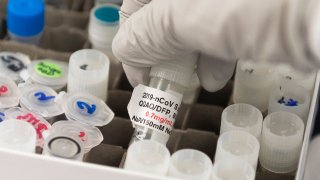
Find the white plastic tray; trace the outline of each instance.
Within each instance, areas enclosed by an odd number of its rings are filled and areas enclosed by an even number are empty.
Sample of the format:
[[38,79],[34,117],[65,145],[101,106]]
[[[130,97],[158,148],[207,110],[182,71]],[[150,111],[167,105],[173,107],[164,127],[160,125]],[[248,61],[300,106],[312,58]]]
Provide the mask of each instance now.
[[[162,179],[169,180],[173,178],[161,177],[127,171],[122,169],[88,163],[67,160],[43,156],[35,154],[28,154],[0,149],[0,180],[20,180],[24,179],[29,180],[42,180],[40,179],[49,180],[104,180],[108,179],[115,180],[158,180]],[[318,105],[318,96],[320,77],[320,72],[317,76],[307,124],[304,137],[304,142],[302,148],[298,169],[296,176],[296,180],[302,180],[303,178],[306,157],[315,119]]]

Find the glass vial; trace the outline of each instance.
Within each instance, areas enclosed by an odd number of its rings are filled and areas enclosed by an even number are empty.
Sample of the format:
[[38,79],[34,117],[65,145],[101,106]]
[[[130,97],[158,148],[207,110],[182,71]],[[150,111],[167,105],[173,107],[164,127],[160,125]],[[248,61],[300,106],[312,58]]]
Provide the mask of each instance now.
[[[151,78],[149,83],[149,87],[162,91],[166,92],[174,96],[178,97],[182,97],[186,88],[190,85],[190,81],[194,72],[195,62],[195,58],[191,57],[193,58],[178,60],[166,61],[156,65],[151,68],[150,75]],[[145,139],[149,139],[157,141],[163,144],[166,144],[169,138],[169,135],[139,124],[134,124],[135,130],[132,138],[131,143],[137,141]]]

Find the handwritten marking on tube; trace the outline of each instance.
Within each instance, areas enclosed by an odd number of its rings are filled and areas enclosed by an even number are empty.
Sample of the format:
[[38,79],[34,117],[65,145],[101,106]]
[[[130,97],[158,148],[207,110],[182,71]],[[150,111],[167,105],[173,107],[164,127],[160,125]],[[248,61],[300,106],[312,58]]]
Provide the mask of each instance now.
[[83,109],[81,110],[86,109],[87,109],[87,113],[89,114],[93,114],[96,110],[96,106],[95,104],[89,105],[88,103],[81,101],[77,101],[77,104],[78,108]]
[[55,98],[55,96],[48,96],[43,92],[38,92],[33,95],[39,98],[37,99],[40,101],[45,101],[50,100]]

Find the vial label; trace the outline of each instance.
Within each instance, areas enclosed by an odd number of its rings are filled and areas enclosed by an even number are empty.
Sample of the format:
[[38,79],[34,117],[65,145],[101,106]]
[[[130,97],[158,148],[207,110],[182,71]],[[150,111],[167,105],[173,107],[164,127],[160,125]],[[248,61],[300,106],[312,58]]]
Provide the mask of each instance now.
[[26,68],[26,67],[22,60],[17,57],[10,55],[5,55],[1,56],[1,59],[4,64],[5,64],[8,69],[14,72],[18,72],[25,68]]
[[57,78],[61,77],[63,72],[62,68],[58,65],[53,63],[47,62],[41,62],[35,65],[35,71],[39,74],[46,77],[51,78]]
[[157,131],[165,134],[170,135],[172,129],[177,115],[177,112],[180,106],[182,98],[182,95],[178,94],[173,95],[173,94],[156,89],[142,85],[138,85],[134,90],[132,96],[128,105],[128,112],[131,120],[134,126],[137,125],[144,126]]

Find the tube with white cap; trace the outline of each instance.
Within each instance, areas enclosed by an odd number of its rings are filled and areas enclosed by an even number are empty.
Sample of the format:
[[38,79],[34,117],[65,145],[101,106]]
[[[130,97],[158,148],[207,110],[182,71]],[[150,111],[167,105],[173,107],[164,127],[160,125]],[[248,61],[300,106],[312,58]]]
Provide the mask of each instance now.
[[91,49],[84,49],[74,52],[70,57],[69,69],[68,82],[68,86],[67,88],[69,93],[83,92],[91,94],[105,101],[107,100],[107,95],[109,74],[109,70],[110,62],[108,57],[103,53],[99,51]]
[[59,103],[55,103],[55,99],[58,95],[52,88],[45,86],[37,84],[27,83],[23,84],[19,84],[19,88],[21,93],[20,102],[20,106],[23,108],[38,114],[43,117],[49,122],[52,124],[56,119],[54,118],[59,115],[63,114],[63,110]]
[[17,86],[14,81],[9,78],[2,76],[0,76],[0,109],[4,109],[14,107],[18,105],[19,103],[20,96],[20,92]]
[[84,153],[88,152],[94,147],[101,143],[103,139],[103,137],[100,131],[96,126],[102,126],[106,125],[111,122],[114,116],[114,112],[100,99],[90,94],[86,93],[72,93],[70,94],[61,94],[57,97],[55,101],[61,105],[66,116],[69,121],[60,121],[53,124],[54,128],[54,131],[60,131],[64,133],[68,133],[76,137],[81,139],[84,143]]
[[60,61],[48,59],[44,59],[40,60],[32,61],[31,63],[26,70],[21,71],[20,76],[27,82],[31,82],[39,84],[50,87],[57,91],[59,91],[66,86],[68,77],[68,67],[67,63]]
[[287,65],[281,64],[283,65],[277,65],[277,66],[276,70],[279,77],[277,78],[278,80],[279,86],[282,86],[283,84],[292,83],[299,85],[305,88],[310,92],[308,93],[313,93],[314,85],[316,77],[316,73],[315,71],[307,72],[302,72],[295,69]]
[[306,123],[308,118],[309,108],[311,99],[309,91],[305,88],[297,84],[291,82],[287,82],[282,84],[280,88],[279,87],[274,89],[271,93],[269,99],[269,105],[268,112],[269,114],[273,112],[280,111],[285,111],[293,113],[299,116]]
[[82,147],[84,153],[88,153],[92,148],[100,144],[103,140],[103,136],[101,132],[97,127],[85,125],[78,122],[67,120],[64,120],[56,122],[52,125],[52,134],[58,134],[58,135],[62,134],[76,139],[82,142],[83,143]]
[[36,132],[37,138],[36,145],[40,147],[43,147],[44,141],[45,138],[49,136],[51,128],[51,124],[48,122],[43,118],[29,111],[20,108],[14,107],[16,108],[11,108],[5,111],[4,113],[6,117],[5,121],[24,121],[32,125]]
[[84,153],[83,144],[79,139],[74,137],[69,134],[57,133],[53,133],[46,139],[42,154],[46,156],[57,157],[66,159],[82,161]]
[[36,131],[31,124],[28,123],[23,121],[9,120],[7,120],[0,123],[0,148],[4,148],[14,150],[20,151],[22,152],[35,153],[36,143],[37,136]]
[[233,131],[229,131],[224,133],[219,137],[215,156],[215,161],[220,162],[218,161],[223,161],[227,159],[241,159],[246,161],[250,163],[252,167],[256,170],[257,165],[258,163],[258,159],[260,146],[259,142],[256,137],[249,133],[244,131],[234,130]]
[[169,169],[168,174],[169,177],[174,177],[183,179],[196,180],[209,180],[210,178],[210,174],[212,167],[212,162],[208,156],[202,152],[197,150],[191,149],[181,149],[183,150],[176,151],[171,157]]
[[23,70],[27,69],[28,66],[31,62],[30,57],[27,55],[22,53],[16,52],[0,52],[0,76],[6,76],[8,77],[17,83],[17,84],[22,82],[23,80],[20,76],[20,72]]
[[144,140],[142,141],[136,142],[130,145],[129,149],[128,150],[125,162],[124,169],[133,171],[142,172],[159,175],[165,176],[167,173],[169,167],[170,157],[170,153],[166,146],[162,144],[155,141],[148,140]]
[[119,12],[120,8],[118,5],[112,4],[104,4],[97,6],[92,9],[90,15],[89,28],[88,26],[89,39],[92,45],[92,48],[100,51],[106,54],[110,59],[111,63],[119,64],[120,62],[114,56],[112,50],[112,41],[118,30],[119,26]]
[[258,140],[261,134],[261,133],[263,117],[261,112],[258,109],[251,105],[242,103],[237,103],[239,104],[233,104],[229,106],[223,110],[221,118],[221,122],[220,135],[221,135],[225,132],[233,130],[241,130],[246,131],[250,133],[256,137]]
[[243,160],[237,159],[225,159],[225,160],[217,162],[215,162],[212,171],[211,180],[254,180],[255,176],[256,173],[251,165],[247,162]]
[[259,156],[259,159],[261,166],[269,171],[277,173],[289,173],[294,171],[297,167],[302,144],[303,140],[304,126],[303,120],[293,113],[281,111],[269,114],[264,120],[261,138],[261,148]]
[[234,87],[233,92],[233,99],[234,103],[243,103],[250,104],[256,107],[263,113],[267,112],[268,104],[268,99],[271,89],[275,86],[274,79],[274,70],[269,64],[263,63],[252,62],[252,61],[239,60],[237,64],[236,70]]

